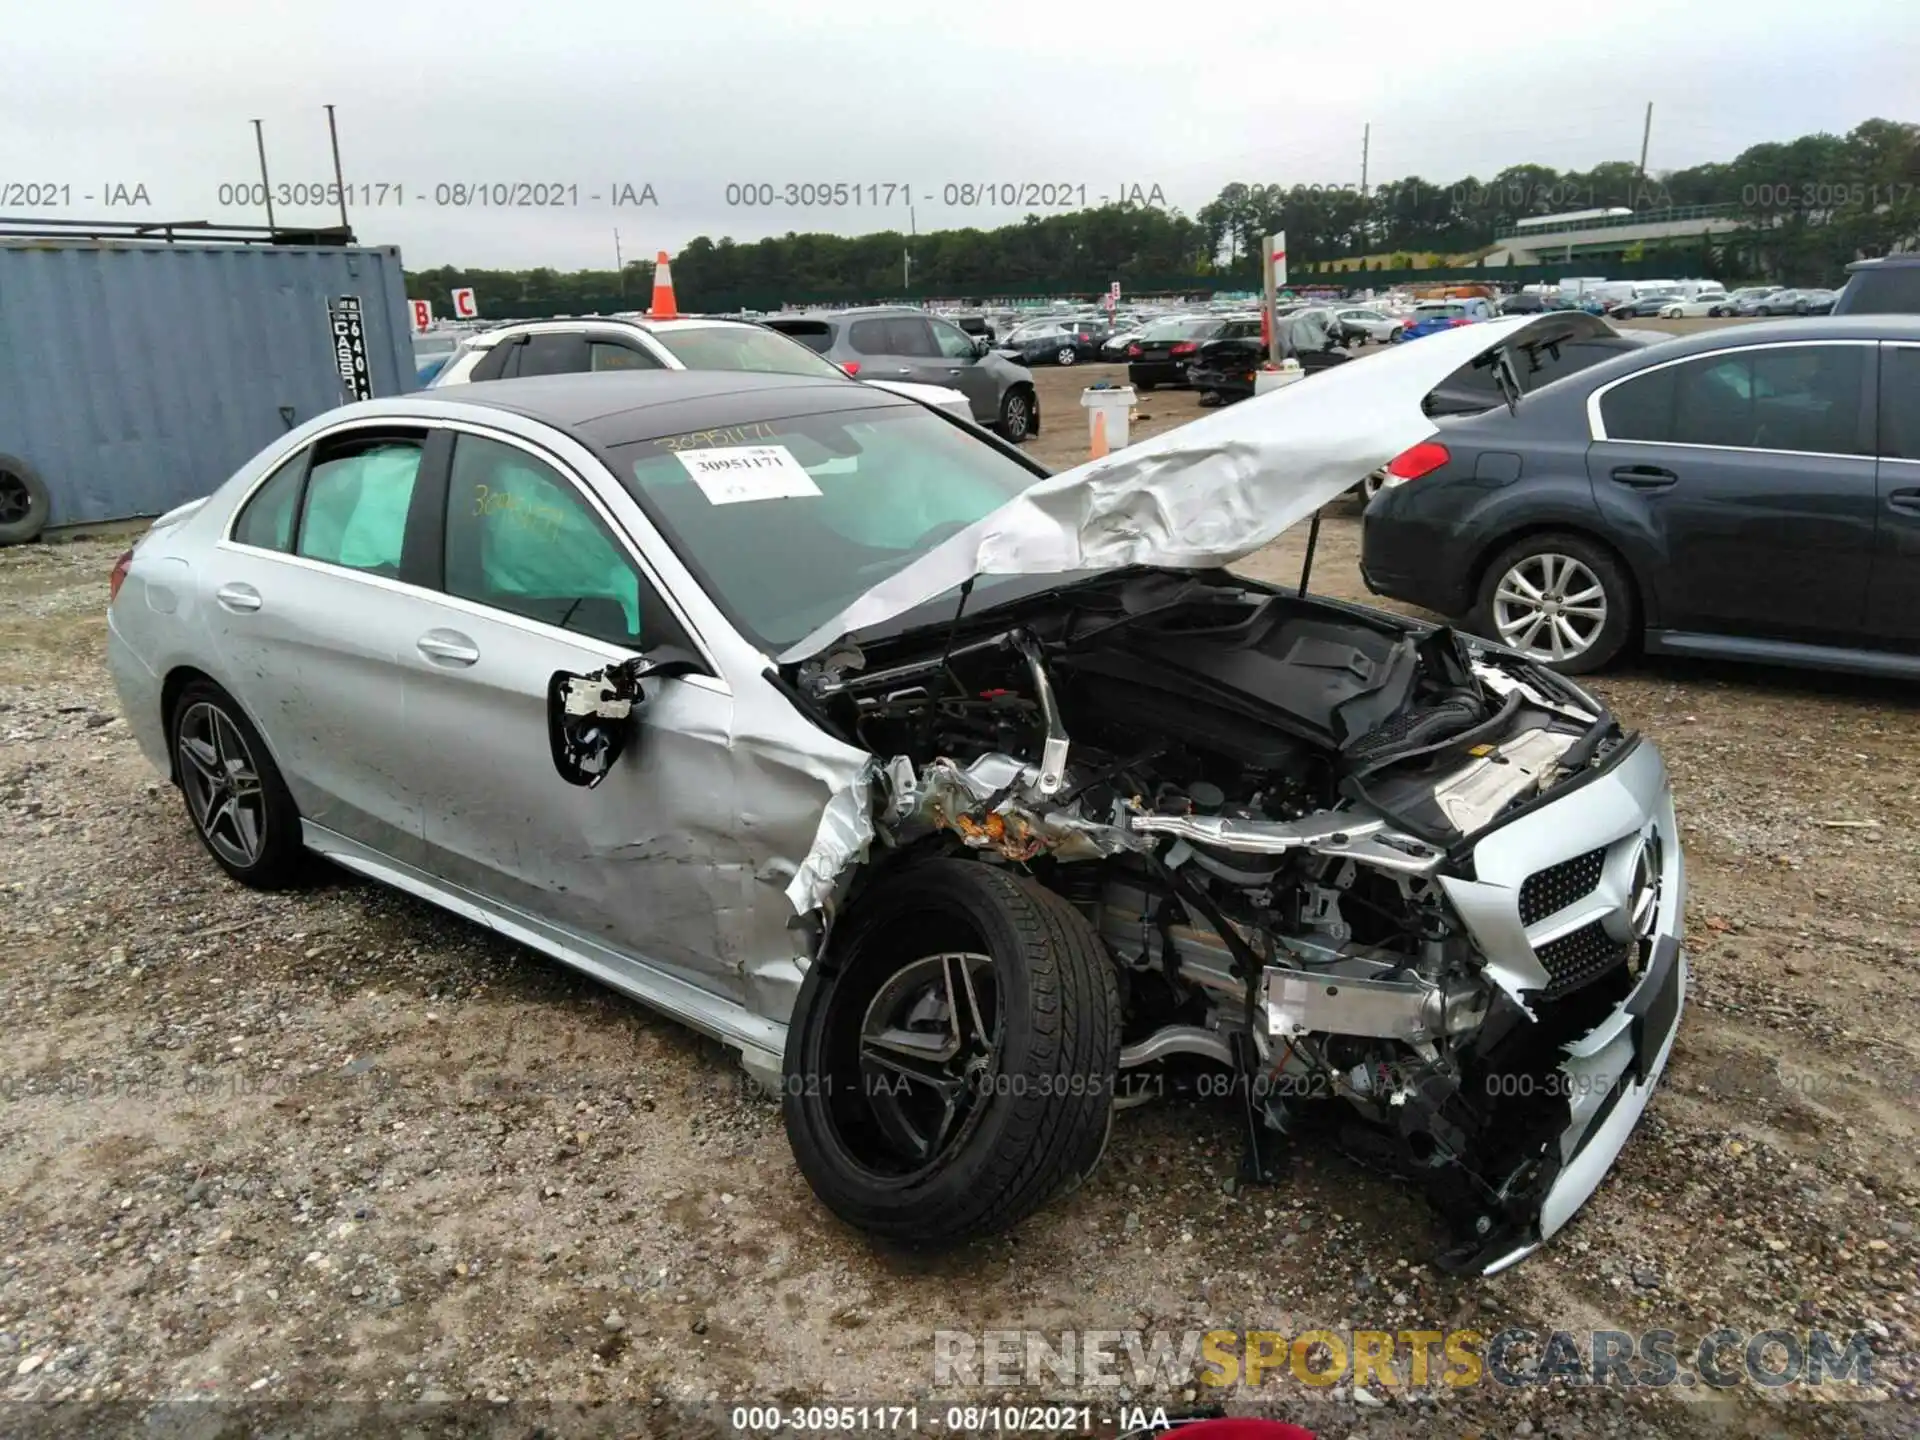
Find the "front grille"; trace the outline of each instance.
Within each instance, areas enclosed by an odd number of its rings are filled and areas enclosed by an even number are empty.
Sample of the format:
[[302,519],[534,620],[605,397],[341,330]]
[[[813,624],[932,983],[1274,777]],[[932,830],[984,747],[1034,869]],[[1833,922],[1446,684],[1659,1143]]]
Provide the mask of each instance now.
[[1559,911],[1592,893],[1599,884],[1606,854],[1603,847],[1534,873],[1522,884],[1518,904],[1522,924],[1529,926]]
[[1633,946],[1610,937],[1601,921],[1596,920],[1558,939],[1536,947],[1536,953],[1550,977],[1545,994],[1548,999],[1558,998],[1597,980],[1628,959]]

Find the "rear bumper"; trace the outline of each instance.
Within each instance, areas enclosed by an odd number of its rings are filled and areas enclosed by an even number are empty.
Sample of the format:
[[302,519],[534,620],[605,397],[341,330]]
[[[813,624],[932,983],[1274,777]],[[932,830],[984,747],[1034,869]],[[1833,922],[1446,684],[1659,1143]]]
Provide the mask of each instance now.
[[1461,543],[1450,526],[1413,513],[1415,502],[1402,486],[1383,488],[1368,507],[1363,520],[1360,566],[1363,581],[1372,593],[1411,603],[1447,617],[1465,616],[1473,608],[1471,577],[1465,567]]
[[1171,386],[1182,386],[1188,384],[1186,362],[1149,362],[1128,362],[1128,383],[1136,384],[1143,383]]

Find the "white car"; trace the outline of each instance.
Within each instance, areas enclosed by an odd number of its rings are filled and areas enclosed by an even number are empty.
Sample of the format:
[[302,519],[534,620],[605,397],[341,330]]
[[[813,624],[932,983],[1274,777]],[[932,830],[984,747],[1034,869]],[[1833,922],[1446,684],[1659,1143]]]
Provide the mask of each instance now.
[[1333,310],[1334,316],[1345,334],[1362,336],[1365,342],[1388,343],[1394,340],[1405,323],[1405,317],[1388,313],[1385,309],[1373,307],[1350,307]]
[[[520,322],[470,335],[426,388],[436,389],[469,382],[537,375],[624,370],[724,370],[798,374],[828,373],[850,379],[841,368],[798,341],[765,326],[726,318],[693,316],[658,320],[617,317]],[[969,398],[951,387],[897,381],[860,380],[873,386],[974,422]]]
[[1691,299],[1676,299],[1659,310],[1659,316],[1664,319],[1699,318],[1722,313],[1731,303],[1728,295],[1724,291],[1702,292]]

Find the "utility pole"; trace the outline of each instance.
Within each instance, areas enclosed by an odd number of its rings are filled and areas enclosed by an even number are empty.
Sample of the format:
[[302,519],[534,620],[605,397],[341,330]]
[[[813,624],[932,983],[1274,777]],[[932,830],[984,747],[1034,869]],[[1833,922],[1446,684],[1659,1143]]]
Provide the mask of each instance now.
[[626,293],[624,267],[619,230],[615,228],[613,232],[616,252],[616,268],[618,276],[619,293],[624,300]]
[[910,236],[908,246],[903,248],[903,291],[911,292],[911,244],[913,239],[917,237],[917,225],[913,208],[910,204],[909,208],[910,224]]
[[1643,183],[1645,179],[1653,109],[1653,103],[1649,101],[1646,108],[1645,119],[1643,129],[1643,139],[1640,153],[1639,168],[1639,178]]
[[1370,144],[1370,121],[1363,127],[1363,142],[1360,189],[1361,199],[1365,200],[1368,193],[1368,175]]
[[340,209],[341,229],[347,236],[351,235],[347,209],[347,199],[341,165],[334,105],[328,104],[324,107],[327,113],[330,141]]
[[275,229],[271,196],[271,189],[264,146],[262,120],[256,119],[251,122],[255,128],[264,199],[266,208],[268,229],[270,233]]

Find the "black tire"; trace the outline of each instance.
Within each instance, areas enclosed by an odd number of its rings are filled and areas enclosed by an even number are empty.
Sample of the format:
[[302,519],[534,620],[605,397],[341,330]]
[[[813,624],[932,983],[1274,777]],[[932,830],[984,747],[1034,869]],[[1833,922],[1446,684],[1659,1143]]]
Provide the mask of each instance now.
[[1056,363],[1062,366],[1071,366],[1078,362],[1078,353],[1075,347],[1071,345],[1060,347],[1055,356]]
[[[209,854],[232,878],[254,889],[277,890],[296,884],[305,867],[299,815],[293,799],[265,743],[237,703],[216,684],[196,680],[183,687],[168,718],[168,733],[175,771],[190,820]],[[202,746],[207,719],[226,738],[216,748],[215,768],[226,773],[234,810],[223,822],[206,802],[209,761]],[[249,780],[259,801],[250,827],[240,820]],[[243,850],[249,832],[258,840],[250,855]],[[228,742],[238,740],[241,754],[233,755]]]
[[1406,338],[1404,325],[1391,331],[1388,337],[1389,343],[1396,344],[1403,343]]
[[1496,597],[1503,579],[1514,569],[1532,559],[1550,556],[1570,557],[1586,568],[1602,588],[1605,611],[1597,632],[1585,648],[1561,661],[1537,655],[1538,662],[1564,674],[1586,674],[1609,665],[1638,634],[1637,594],[1628,571],[1613,552],[1584,537],[1570,533],[1550,532],[1526,537],[1506,547],[1485,567],[1469,628],[1499,643],[1512,643],[1502,636],[1495,613]]
[[13,456],[0,454],[0,546],[25,543],[38,537],[48,524],[51,511],[50,495],[44,483],[29,465]]
[[999,419],[995,427],[1004,438],[1013,443],[1021,443],[1037,432],[1037,417],[1033,392],[1023,384],[1011,387],[1003,394]]
[[[1082,915],[1035,884],[980,861],[941,859],[915,865],[882,880],[855,905],[824,957],[810,968],[795,1006],[785,1055],[783,1109],[788,1137],[799,1166],[819,1199],[841,1219],[880,1238],[911,1245],[949,1245],[1011,1227],[1090,1173],[1102,1152],[1110,1124],[1121,1031],[1117,980],[1100,940]],[[960,1115],[918,1154],[889,1137],[883,1071],[865,1069],[863,1040],[891,989],[918,1014],[928,992],[901,988],[902,977],[942,956],[941,979],[960,954],[990,959],[990,965],[971,971],[976,986],[986,976],[992,1059],[966,1075]]]

